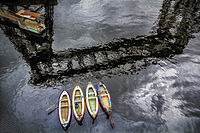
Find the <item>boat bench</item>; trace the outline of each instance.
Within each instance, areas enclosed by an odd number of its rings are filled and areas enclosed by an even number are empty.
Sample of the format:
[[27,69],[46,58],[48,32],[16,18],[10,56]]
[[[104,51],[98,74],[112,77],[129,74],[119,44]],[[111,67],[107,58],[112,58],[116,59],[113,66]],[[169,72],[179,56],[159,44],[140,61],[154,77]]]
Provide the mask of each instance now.
[[108,92],[106,90],[103,90],[99,91],[100,93],[103,92]]
[[63,102],[68,101],[68,99],[62,99],[64,100],[60,100]]
[[75,95],[75,97],[77,97],[84,98],[84,96],[79,95]]
[[80,97],[82,95],[75,95],[75,97]]
[[90,97],[87,99],[96,99],[96,97]]
[[73,101],[76,102],[82,102],[82,100],[76,100],[78,101]]
[[94,92],[92,93],[88,93],[88,95],[91,95],[96,94]]
[[99,95],[102,96],[107,96],[109,94],[102,94],[104,95]]
[[62,105],[61,108],[68,107],[70,106],[67,105]]

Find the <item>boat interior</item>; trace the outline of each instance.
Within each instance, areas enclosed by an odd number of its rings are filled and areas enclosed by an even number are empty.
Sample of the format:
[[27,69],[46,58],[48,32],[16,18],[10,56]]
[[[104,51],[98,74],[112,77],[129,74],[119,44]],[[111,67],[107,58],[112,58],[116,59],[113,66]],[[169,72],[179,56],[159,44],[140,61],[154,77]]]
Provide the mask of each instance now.
[[64,95],[61,100],[61,116],[63,120],[64,123],[66,123],[68,119],[69,112],[69,108],[68,99],[66,95]]
[[74,104],[78,106],[76,107],[75,105],[75,110],[78,116],[81,116],[82,114],[81,115],[82,111],[82,98],[80,90],[76,90],[75,93],[75,95]]
[[88,100],[90,108],[92,112],[96,112],[96,104],[97,96],[96,98],[95,93],[93,89],[94,88],[89,88],[88,96]]
[[110,108],[109,102],[108,91],[104,88],[105,87],[101,85],[100,88],[100,95],[103,103],[106,108]]

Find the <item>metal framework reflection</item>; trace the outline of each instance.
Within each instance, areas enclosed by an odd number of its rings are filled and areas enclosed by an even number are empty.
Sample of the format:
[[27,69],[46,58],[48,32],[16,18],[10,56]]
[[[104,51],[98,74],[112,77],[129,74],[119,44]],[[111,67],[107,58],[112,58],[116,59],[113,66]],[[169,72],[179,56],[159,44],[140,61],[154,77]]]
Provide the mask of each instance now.
[[[200,31],[200,20],[199,16],[200,6],[200,2],[195,0],[181,0],[183,1],[164,0],[162,8],[159,16],[157,25],[154,28],[152,35],[146,36],[140,36],[133,38],[122,38],[108,43],[90,47],[86,47],[79,49],[70,49],[63,51],[57,51],[53,52],[52,48],[53,26],[53,5],[45,3],[43,7],[45,10],[45,25],[47,26],[47,30],[40,36],[35,35],[17,28],[16,26],[9,26],[12,24],[0,24],[1,28],[19,52],[23,54],[23,59],[28,63],[31,69],[31,83],[39,85],[54,85],[69,81],[71,77],[77,77],[85,79],[89,77],[98,78],[105,76],[134,73],[139,70],[153,63],[155,63],[159,60],[165,58],[170,58],[176,54],[180,54],[188,43],[189,40],[192,36],[192,34]],[[42,5],[37,5],[38,9],[35,10],[41,10]],[[10,9],[14,9],[17,7],[12,5]]]

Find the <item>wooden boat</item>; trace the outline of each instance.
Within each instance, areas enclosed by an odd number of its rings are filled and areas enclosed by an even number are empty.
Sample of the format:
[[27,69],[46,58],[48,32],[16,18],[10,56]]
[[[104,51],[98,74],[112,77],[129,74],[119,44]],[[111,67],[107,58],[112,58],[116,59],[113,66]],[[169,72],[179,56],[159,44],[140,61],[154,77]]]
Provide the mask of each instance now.
[[109,115],[111,114],[112,110],[112,102],[111,97],[107,88],[105,84],[101,81],[99,81],[97,86],[98,90],[98,96],[100,104],[104,111],[105,112]]
[[91,117],[94,119],[97,117],[98,112],[99,108],[99,104],[98,99],[97,92],[95,88],[91,82],[89,82],[86,89],[86,103],[88,111]]
[[60,95],[59,97],[58,108],[58,112],[59,120],[61,125],[64,129],[68,129],[66,128],[68,127],[71,120],[72,111],[71,108],[71,102],[70,97],[67,91],[63,90]]
[[[17,13],[16,14],[16,15],[11,12],[7,10],[5,10],[1,8],[0,9],[0,17],[4,17],[9,19],[18,23],[19,27],[26,30],[39,34],[43,32],[46,28],[44,23],[40,23],[35,20],[39,17],[40,17],[40,14],[31,12],[30,11],[22,10]],[[23,19],[25,18],[29,18],[30,19]],[[23,16],[24,18],[22,18]],[[17,15],[19,16],[16,16]]]
[[42,33],[42,30],[43,32],[46,28],[45,25],[41,23],[42,24],[35,22],[37,21],[28,20],[30,19],[25,19],[23,22],[19,21],[18,22],[20,28],[33,32],[38,34]]
[[26,18],[33,20],[34,20],[40,17],[41,15],[41,14],[33,12],[26,10],[20,10],[20,11],[16,13],[16,15]]
[[84,94],[81,87],[78,85],[76,85],[73,90],[72,95],[72,106],[74,115],[76,119],[80,124],[84,116],[85,112],[85,107]]
[[39,18],[41,15],[41,14],[33,12],[26,10],[21,10],[15,14],[17,15],[24,18],[28,18],[29,19],[24,19],[24,21],[18,21],[18,23],[21,29],[22,28],[26,30],[28,30],[35,33],[39,34],[45,29],[46,29],[45,25],[43,23],[39,23],[36,21],[35,20]]

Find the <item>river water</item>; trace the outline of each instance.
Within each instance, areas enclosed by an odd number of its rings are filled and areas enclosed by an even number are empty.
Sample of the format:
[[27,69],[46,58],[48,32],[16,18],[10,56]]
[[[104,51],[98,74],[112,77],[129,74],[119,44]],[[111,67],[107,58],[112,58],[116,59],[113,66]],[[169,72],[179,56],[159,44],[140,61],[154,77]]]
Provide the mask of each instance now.
[[[82,71],[75,72],[74,76],[66,77],[70,80],[58,80],[55,84],[47,81],[50,79],[35,82],[33,72],[37,70],[29,59],[29,51],[35,51],[31,49],[27,52],[23,45],[27,46],[34,40],[27,37],[35,36],[23,31],[15,30],[19,33],[6,33],[5,27],[1,26],[0,35],[0,98],[0,130],[2,133],[13,132],[11,133],[26,132],[32,133],[41,132],[55,133],[65,132],[60,125],[58,118],[58,114],[56,109],[52,112],[48,114],[45,110],[52,105],[57,102],[60,92],[65,88],[71,96],[73,88],[77,83],[85,90],[88,82],[90,81],[96,86],[99,80],[104,81],[110,92],[113,103],[113,111],[112,115],[115,125],[112,130],[109,120],[100,108],[98,116],[94,123],[86,111],[82,126],[78,124],[73,116],[68,132],[114,132],[157,133],[165,132],[172,133],[200,133],[200,38],[199,27],[200,5],[198,1],[192,0],[194,5],[190,4],[187,0],[176,1],[179,5],[177,11],[182,13],[182,16],[178,15],[175,17],[182,18],[191,19],[191,23],[185,26],[185,28],[190,27],[190,29],[185,31],[182,27],[178,28],[174,27],[182,34],[193,35],[184,44],[184,48],[178,53],[174,53],[168,58],[159,58],[155,55],[156,63],[150,64],[133,72],[125,71],[131,63],[123,65],[123,70],[121,65],[109,69],[109,71],[115,71],[115,74],[108,74],[106,68],[97,72],[88,72],[86,78],[81,78],[80,76],[84,77],[85,73],[79,75]],[[156,29],[165,29],[160,26],[162,18],[161,11],[166,11],[163,7],[168,2],[175,2],[170,0],[78,0],[58,0],[56,5],[53,6],[53,31],[52,40],[48,39],[52,44],[52,52],[63,51],[68,49],[98,46],[99,43],[103,44],[111,41],[115,38],[134,38],[139,35],[151,36]],[[26,36],[23,40],[12,40],[16,36],[21,35]],[[194,6],[194,10],[188,10],[184,12],[186,9]],[[171,20],[166,16],[163,20],[169,19],[165,24]],[[184,40],[185,37],[180,39]],[[166,26],[174,25],[172,24]]]

